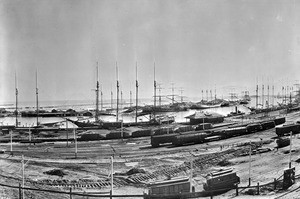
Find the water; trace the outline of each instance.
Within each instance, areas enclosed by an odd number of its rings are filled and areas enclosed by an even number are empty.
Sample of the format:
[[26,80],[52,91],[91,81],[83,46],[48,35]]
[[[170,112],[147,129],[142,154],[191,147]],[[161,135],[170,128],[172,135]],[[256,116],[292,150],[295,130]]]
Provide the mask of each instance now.
[[[73,109],[77,111],[90,110],[95,110],[95,104],[93,101],[79,100],[75,100],[71,101],[70,100],[66,101],[55,101],[47,102],[45,101],[40,103],[40,109],[51,111],[53,109],[62,110]],[[190,110],[179,112],[175,112],[161,113],[164,115],[174,116],[176,122],[187,122],[186,116],[193,114],[197,111],[214,112],[225,116],[231,112],[235,112],[235,106],[231,106],[229,107],[219,107],[201,110]],[[63,128],[65,124],[65,119],[60,117],[43,117],[38,119],[40,123],[50,123],[59,122],[62,124],[60,126]],[[36,118],[24,117],[19,117],[18,120],[20,122],[20,126],[36,126]],[[19,111],[30,110],[35,110],[35,102],[20,102],[19,105]],[[129,122],[135,122],[135,113],[130,114],[120,114],[118,119],[123,120],[124,123]],[[0,120],[0,125],[15,125],[15,117],[2,117]],[[4,108],[9,111],[15,111],[14,103],[8,103],[5,105],[0,106],[2,108]],[[116,121],[116,116],[100,116],[100,119],[104,121]],[[152,99],[141,99],[138,103],[142,105],[149,104],[153,104]],[[237,109],[242,112],[248,113],[251,111],[243,105],[237,105]],[[103,109],[111,108],[110,100],[106,100],[103,105]],[[137,121],[148,121],[150,117],[146,116],[140,116]],[[254,97],[247,106],[255,107],[256,100]],[[120,103],[122,107],[129,106],[129,100],[126,100],[127,103]],[[94,118],[83,117],[79,119],[94,121]],[[283,100],[281,99],[274,99],[274,105]],[[67,117],[73,120],[77,120],[77,117]],[[68,123],[68,127],[72,127],[72,124]],[[116,103],[114,100],[113,106],[116,107]],[[168,103],[167,101],[163,103]]]

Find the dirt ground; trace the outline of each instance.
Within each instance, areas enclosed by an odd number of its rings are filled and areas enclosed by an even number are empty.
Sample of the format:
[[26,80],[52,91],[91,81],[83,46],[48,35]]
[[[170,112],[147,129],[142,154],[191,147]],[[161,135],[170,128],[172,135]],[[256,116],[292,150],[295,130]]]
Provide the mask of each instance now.
[[[283,175],[283,170],[289,167],[289,146],[276,150],[275,136],[275,128],[268,130],[228,139],[193,145],[174,147],[168,145],[157,148],[151,148],[149,137],[120,140],[107,140],[88,142],[78,142],[78,151],[75,159],[75,143],[58,142],[30,144],[13,143],[13,154],[10,153],[10,145],[4,143],[0,144],[0,165],[0,183],[18,186],[22,178],[21,160],[23,154],[25,161],[25,187],[69,191],[71,185],[73,192],[84,193],[107,193],[110,189],[110,157],[114,156],[114,194],[141,194],[148,193],[146,184],[159,179],[166,179],[170,177],[189,176],[191,171],[189,162],[193,161],[193,183],[197,191],[201,191],[205,181],[205,177],[209,172],[227,168],[232,168],[242,180],[239,186],[248,186],[250,162],[249,151],[249,142],[255,144],[253,150],[258,146],[271,149],[267,153],[251,154],[251,167],[250,171],[251,185],[263,184],[273,182],[274,178],[278,178]],[[295,184],[286,191],[262,191],[259,196],[246,195],[243,191],[236,197],[235,189],[214,197],[215,198],[300,198],[300,180],[296,180]],[[293,135],[291,156],[292,164],[296,169],[296,175],[300,174],[300,163],[295,162],[300,156],[300,135]],[[69,198],[68,195],[41,192],[25,191],[26,198]],[[18,189],[13,189],[0,186],[0,198],[18,198]],[[295,112],[285,116],[288,123],[300,121],[300,112]],[[129,176],[125,174],[132,168],[144,169],[145,173],[134,174]],[[51,175],[44,173],[56,169],[65,175]]]

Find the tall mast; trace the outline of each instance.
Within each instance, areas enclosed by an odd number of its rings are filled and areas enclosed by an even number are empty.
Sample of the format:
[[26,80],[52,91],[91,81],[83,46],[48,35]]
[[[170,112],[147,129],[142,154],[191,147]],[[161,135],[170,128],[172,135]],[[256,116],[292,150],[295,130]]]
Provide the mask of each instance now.
[[130,109],[132,106],[132,91],[130,89]]
[[203,98],[203,88],[201,92],[202,94],[202,103],[204,99]]
[[268,95],[268,107],[266,108],[269,108],[270,101],[269,88],[269,84],[267,85]]
[[264,84],[262,84],[262,107],[264,107]]
[[174,104],[174,83],[172,83],[172,89],[171,87],[172,91],[172,104]]
[[272,85],[272,104],[274,107],[274,96],[275,98],[274,93],[274,85]]
[[96,89],[96,108],[95,117],[95,121],[98,122],[99,120],[99,76],[98,72],[99,68],[98,66],[98,62],[97,61],[96,74],[97,72],[96,76],[97,74]]
[[116,117],[116,121],[119,121],[119,81],[118,70],[118,66],[116,61],[116,71],[117,85],[117,102]]
[[100,91],[101,99],[101,112],[103,109],[103,90],[102,92],[103,89],[101,84],[101,93]]
[[156,103],[156,85],[155,72],[155,61],[154,64],[154,109],[153,114],[155,118]]
[[16,119],[15,117],[16,122],[15,126],[18,127],[18,96],[17,81],[17,76],[15,71],[15,88],[16,102],[16,106],[15,115]]
[[257,83],[256,88],[256,110],[258,107],[258,91],[259,87]]
[[138,85],[139,87],[138,83],[138,79],[137,74],[138,76],[137,67],[137,61],[136,64],[136,116],[135,121],[137,124],[138,110]]
[[36,112],[37,110],[37,117],[36,119],[37,123],[37,127],[39,124],[39,117],[38,119],[39,115],[39,111],[38,96],[38,73],[36,69],[36,110],[37,108]]
[[113,109],[113,91],[111,89],[111,109]]

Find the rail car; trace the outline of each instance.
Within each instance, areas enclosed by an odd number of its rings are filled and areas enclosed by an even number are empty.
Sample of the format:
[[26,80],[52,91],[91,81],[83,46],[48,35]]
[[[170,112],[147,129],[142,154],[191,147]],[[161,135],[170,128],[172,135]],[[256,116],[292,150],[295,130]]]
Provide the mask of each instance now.
[[269,120],[271,121],[265,121],[260,123],[262,127],[262,130],[265,130],[273,128],[276,126],[274,120]]
[[174,131],[172,127],[163,127],[165,128],[161,128],[155,129],[153,135],[161,135],[174,133]]
[[280,137],[285,135],[286,134],[290,134],[291,131],[294,134],[300,133],[300,124],[296,123],[297,124],[291,124],[285,125],[278,127],[275,128],[275,133]]
[[237,175],[232,169],[228,169],[223,171],[215,172],[210,173],[206,178],[206,182],[207,181],[203,186],[204,190],[207,191],[218,193],[223,192],[225,192],[231,189],[235,188],[236,185],[240,183],[240,179]]
[[195,129],[192,125],[188,125],[186,126],[181,126],[174,129],[174,133],[181,133],[185,132],[194,131]]
[[152,132],[150,129],[143,129],[141,130],[140,130],[132,132],[131,138],[132,137],[134,138],[141,137],[151,136]]
[[221,134],[220,134],[223,139],[224,137],[224,139],[236,136],[248,134],[246,133],[248,132],[246,127],[235,127],[237,128],[233,128],[225,129],[223,133]]
[[284,117],[278,117],[280,118],[275,118],[274,121],[276,126],[282,124],[284,124],[286,122],[286,118]]
[[263,130],[262,126],[260,125],[262,124],[256,123],[252,123],[254,124],[249,124],[245,127],[247,128],[247,133],[253,133]]
[[168,134],[160,135],[151,136],[151,146],[154,147],[158,147],[161,145],[159,144],[172,143],[173,138],[178,134],[172,133],[172,134]]
[[206,137],[207,137],[207,133],[206,133],[203,131],[198,131],[198,132],[187,134],[177,135],[172,138],[172,145],[176,146],[180,146],[188,144],[195,144],[202,143],[204,142]]

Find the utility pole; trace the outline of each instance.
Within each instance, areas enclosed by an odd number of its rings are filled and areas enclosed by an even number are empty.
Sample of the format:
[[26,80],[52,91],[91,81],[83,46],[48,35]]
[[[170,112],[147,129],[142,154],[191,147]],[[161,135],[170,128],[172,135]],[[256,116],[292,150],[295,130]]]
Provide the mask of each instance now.
[[204,99],[203,100],[203,88],[201,92],[202,92],[202,103]]
[[262,106],[264,109],[264,85],[262,85]]
[[249,153],[249,187],[251,184],[251,159],[252,147],[251,142],[250,140]]
[[172,104],[174,104],[174,83],[171,83],[172,87],[171,86],[172,92]]
[[69,143],[68,138],[68,123],[66,118],[66,129],[67,143],[67,148],[69,146],[68,141]]
[[113,171],[114,173],[113,168],[113,156],[111,156],[111,195],[113,195]]
[[289,168],[291,168],[291,162],[292,164],[291,159],[292,145],[292,132],[290,132],[290,144],[289,157]]
[[25,162],[24,157],[24,155],[22,155],[22,161],[21,159],[22,167],[22,199],[25,199],[24,191],[25,179],[25,165],[24,160]]

